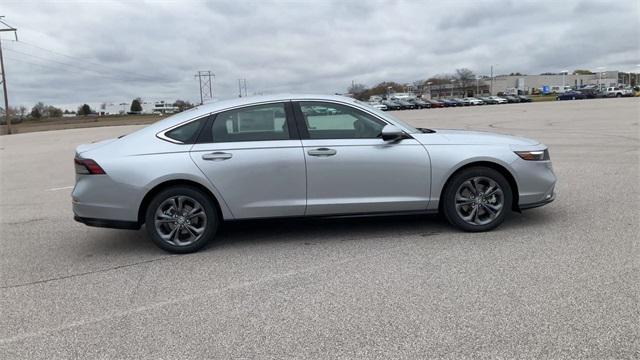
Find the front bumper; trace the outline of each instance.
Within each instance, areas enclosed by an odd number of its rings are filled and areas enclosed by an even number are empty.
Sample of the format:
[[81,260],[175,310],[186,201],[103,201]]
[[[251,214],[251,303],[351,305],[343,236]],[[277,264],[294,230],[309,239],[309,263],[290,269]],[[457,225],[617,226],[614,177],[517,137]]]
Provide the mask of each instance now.
[[554,201],[556,197],[556,193],[554,192],[552,193],[551,193],[549,197],[539,202],[526,204],[522,204],[519,206],[520,210],[525,210],[540,207],[550,203]]

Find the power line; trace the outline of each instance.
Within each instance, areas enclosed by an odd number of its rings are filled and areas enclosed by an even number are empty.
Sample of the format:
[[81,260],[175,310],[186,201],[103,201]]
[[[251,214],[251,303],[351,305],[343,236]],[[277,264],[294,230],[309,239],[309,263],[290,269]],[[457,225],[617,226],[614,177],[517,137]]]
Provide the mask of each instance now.
[[124,74],[133,75],[139,78],[146,78],[150,80],[155,80],[155,77],[143,74],[140,74],[129,71],[116,68],[99,63],[89,61],[80,57],[70,55],[42,47],[38,45],[32,44],[21,40],[19,41],[11,41],[17,44],[27,45],[40,50],[46,51],[53,54],[71,59],[95,66],[101,67],[113,71],[124,73]]
[[[12,60],[18,62],[53,70],[73,72],[74,70],[89,71],[93,70],[78,69],[71,67],[66,67],[59,65],[52,65],[33,62],[24,59],[5,56],[5,59]],[[107,79],[120,81],[125,82],[138,82],[138,80],[130,79],[125,79],[115,78],[111,76],[104,74],[90,74],[93,76],[101,77]]]
[[[74,68],[97,73],[99,75],[104,76],[104,71],[94,69],[84,66],[80,66],[76,64],[69,63],[56,60],[39,56],[9,48],[6,49],[7,50],[19,54],[37,59],[51,62]],[[119,80],[125,80],[128,78],[120,77]],[[143,79],[141,78],[137,81],[144,80],[150,81],[150,79]],[[159,79],[153,79],[153,81],[157,81]]]

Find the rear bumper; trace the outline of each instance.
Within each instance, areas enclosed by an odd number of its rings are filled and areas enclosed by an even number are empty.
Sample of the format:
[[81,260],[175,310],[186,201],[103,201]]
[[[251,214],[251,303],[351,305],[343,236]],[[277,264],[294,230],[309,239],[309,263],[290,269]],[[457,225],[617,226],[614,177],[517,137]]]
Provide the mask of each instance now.
[[141,225],[137,222],[104,219],[86,218],[75,215],[74,220],[89,226],[96,227],[110,228],[119,229],[126,229],[135,230],[140,229]]

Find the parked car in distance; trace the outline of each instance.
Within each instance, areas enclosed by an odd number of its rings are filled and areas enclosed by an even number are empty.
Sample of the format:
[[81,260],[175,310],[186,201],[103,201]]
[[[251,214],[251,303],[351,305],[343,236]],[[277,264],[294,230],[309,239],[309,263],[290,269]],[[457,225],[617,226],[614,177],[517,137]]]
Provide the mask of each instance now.
[[571,86],[567,85],[563,86],[551,86],[551,92],[557,94],[561,94],[567,92],[569,92],[573,90]]
[[387,110],[401,110],[402,108],[402,106],[398,103],[394,101],[390,100],[384,100],[380,103],[387,107]]
[[469,101],[465,99],[461,98],[452,98],[451,100],[455,101],[462,104],[462,106],[469,106],[473,104]]
[[520,101],[520,99],[518,97],[510,95],[506,95],[502,97],[506,100],[507,100],[508,103],[519,103]]
[[443,102],[445,105],[445,107],[451,107],[462,106],[462,103],[457,102],[451,99],[446,99],[442,98],[444,99],[439,99],[439,101]]
[[554,200],[556,179],[552,167],[547,146],[535,140],[487,132],[416,128],[352,98],[322,95],[272,95],[241,98],[205,104],[169,117],[122,137],[81,145],[76,148],[74,161],[76,181],[71,200],[75,220],[90,226],[139,229],[142,225],[155,245],[169,252],[186,253],[197,251],[214,239],[222,222],[246,219],[399,213],[442,213],[451,224],[464,231],[475,232],[492,230],[501,224],[509,212],[541,206]]
[[517,96],[520,100],[520,102],[532,102],[532,99],[529,97],[525,95],[517,95]]
[[482,96],[484,97],[479,97],[477,98],[481,100],[486,104],[498,104],[498,101],[487,96]]
[[442,101],[434,99],[428,99],[427,102],[430,103],[432,109],[433,108],[442,108],[447,106]]
[[595,85],[586,85],[588,86],[581,87],[578,91],[585,95],[586,98],[590,99],[606,97],[608,96],[606,92],[601,90]]
[[498,104],[504,104],[508,103],[508,100],[498,96],[492,96],[488,97],[490,98],[496,102]]
[[408,101],[414,104],[415,108],[421,109],[426,108],[431,108],[431,104],[421,99],[416,98],[414,99],[409,99]]
[[473,97],[466,97],[462,100],[464,100],[468,102],[472,105],[483,105],[485,104],[481,99]]
[[572,91],[568,91],[563,93],[556,96],[556,100],[577,100],[584,99],[587,97],[582,92],[573,90]]
[[400,104],[402,110],[414,109],[416,107],[414,103],[407,101],[409,100],[401,99],[394,99],[392,100],[399,104]]
[[617,87],[608,87],[606,91],[606,95],[609,97],[627,97],[634,96],[634,94],[633,89],[629,88]]
[[371,102],[368,104],[375,108],[383,111],[387,111],[388,110],[387,106],[379,102]]

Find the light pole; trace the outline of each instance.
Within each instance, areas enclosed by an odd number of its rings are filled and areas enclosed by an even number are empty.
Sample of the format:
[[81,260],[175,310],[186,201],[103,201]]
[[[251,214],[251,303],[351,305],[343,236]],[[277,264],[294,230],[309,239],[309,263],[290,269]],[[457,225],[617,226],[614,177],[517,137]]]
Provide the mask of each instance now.
[[566,83],[565,82],[566,79],[565,78],[568,72],[568,70],[562,70],[561,72],[563,76],[562,79],[562,92],[566,91],[565,90]]
[[602,90],[602,74],[604,69],[606,69],[606,67],[604,67],[600,66],[602,67],[597,67],[596,70],[600,70],[598,72],[599,75],[598,80],[598,89],[601,90]]
[[491,96],[495,95],[493,93],[493,65],[491,65],[490,84],[490,94]]
[[478,74],[476,77],[476,94],[474,95],[478,96],[479,94],[479,83],[480,77]]
[[429,92],[429,99],[433,98],[432,97],[431,92],[431,86],[432,82],[427,82],[426,85],[428,86]]
[[453,96],[453,92],[455,85],[454,85],[456,81],[455,79],[451,79],[450,82],[451,80],[451,98],[453,98],[454,94]]

